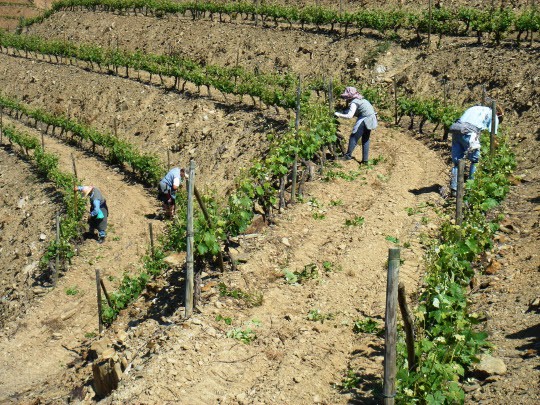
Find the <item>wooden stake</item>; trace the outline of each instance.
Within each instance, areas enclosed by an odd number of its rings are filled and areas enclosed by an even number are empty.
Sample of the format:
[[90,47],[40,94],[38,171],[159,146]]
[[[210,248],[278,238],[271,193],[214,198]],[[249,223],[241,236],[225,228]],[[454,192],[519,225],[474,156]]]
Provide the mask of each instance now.
[[42,150],[45,151],[44,136],[43,132],[41,132],[41,140]]
[[76,164],[76,160],[73,154],[71,154],[72,164],[74,174],[75,178],[79,179],[78,178]]
[[[298,155],[295,153],[292,170],[292,174],[291,197],[291,203],[295,203],[296,196],[297,174]],[[296,108],[295,131],[297,138],[299,131],[300,111],[301,91],[301,76],[299,79],[297,90]]]
[[108,294],[107,290],[103,281],[104,280],[100,278],[100,284],[104,294],[109,307],[112,308],[113,308],[110,298],[109,294]]
[[464,186],[464,179],[465,159],[460,159],[458,163],[458,174],[456,198],[456,224],[460,226],[462,225],[463,217],[463,208]]
[[386,302],[385,327],[385,344],[384,367],[383,400],[385,405],[393,405],[396,392],[395,382],[396,376],[396,352],[397,330],[396,316],[398,292],[398,278],[400,262],[400,248],[390,248],[388,258],[388,272]]
[[491,121],[490,142],[490,156],[493,157],[495,153],[495,141],[496,123],[497,119],[496,112],[496,102],[492,101],[491,105],[492,113]]
[[170,169],[170,148],[167,148],[167,167],[169,171]]
[[333,78],[330,78],[328,92],[329,107],[330,115],[332,115],[334,114],[334,110],[333,89]]
[[100,280],[100,271],[101,270],[97,269],[95,270],[96,278],[97,296],[98,318],[98,327],[100,336],[103,330],[102,313],[101,291]]
[[147,225],[149,225],[150,245],[151,247],[151,251],[152,259],[155,255],[154,244],[153,230],[153,226],[151,222]]
[[195,169],[195,164],[193,160],[191,160],[189,170],[188,192],[187,211],[187,230],[186,269],[185,292],[185,318],[188,319],[191,317],[193,310],[193,298],[194,276],[193,241],[193,197],[194,191]]
[[0,107],[0,145],[3,145],[3,107]]
[[415,354],[414,339],[414,322],[412,314],[408,306],[406,298],[406,293],[404,284],[400,282],[398,286],[398,299],[400,310],[404,323],[405,337],[407,349],[408,367],[410,371],[414,370],[416,366]]
[[60,235],[60,216],[58,212],[56,214],[56,257],[55,268],[53,274],[53,287],[56,287],[58,278],[59,267],[60,263],[59,257]]
[[428,48],[430,48],[431,35],[432,23],[432,0],[429,0],[429,14],[428,33]]
[[444,79],[443,84],[443,104],[446,108],[447,104],[448,93],[447,88],[447,81],[448,80]]
[[398,123],[398,114],[397,95],[397,82],[395,76],[393,78],[394,97],[394,117],[395,125],[399,124]]

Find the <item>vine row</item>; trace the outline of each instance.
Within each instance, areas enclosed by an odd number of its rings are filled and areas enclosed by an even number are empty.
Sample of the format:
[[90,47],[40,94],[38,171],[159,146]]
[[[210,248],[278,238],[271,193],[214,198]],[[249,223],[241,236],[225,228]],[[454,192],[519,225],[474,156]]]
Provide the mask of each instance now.
[[333,32],[336,26],[343,27],[346,36],[349,28],[355,28],[361,32],[364,29],[372,29],[385,36],[389,31],[397,34],[398,29],[413,30],[419,38],[421,33],[433,32],[440,35],[463,36],[475,32],[480,41],[483,33],[493,34],[497,43],[507,34],[516,32],[518,43],[523,33],[539,32],[540,28],[540,14],[535,6],[516,13],[512,8],[495,8],[486,10],[464,7],[454,10],[446,8],[434,8],[430,14],[427,10],[415,12],[411,12],[398,9],[394,10],[376,9],[368,10],[364,9],[356,12],[342,12],[321,7],[308,7],[302,8],[272,4],[259,4],[244,2],[221,3],[209,1],[179,3],[165,0],[61,0],[54,3],[51,9],[42,15],[21,21],[20,28],[40,22],[59,10],[80,7],[92,10],[114,11],[122,13],[130,12],[161,17],[167,14],[183,14],[190,13],[194,20],[208,14],[212,20],[216,15],[222,22],[225,14],[232,20],[238,17],[256,20],[255,16],[261,16],[263,21],[272,21],[276,26],[285,22],[290,28],[294,24],[300,24],[303,30],[306,24],[320,28],[328,25]]
[[[60,232],[59,243],[54,240],[50,242],[46,252],[39,263],[42,268],[46,268],[54,257],[58,254],[63,263],[67,262],[71,263],[71,259],[75,254],[74,244],[80,239],[84,225],[82,220],[84,212],[85,202],[83,199],[74,197],[73,186],[78,181],[73,174],[65,173],[58,168],[58,156],[44,152],[38,139],[26,133],[17,130],[9,125],[1,129],[4,136],[8,138],[11,144],[15,144],[21,147],[27,157],[35,161],[38,171],[48,180],[55,184],[62,197],[65,209],[65,213],[60,222]],[[59,273],[59,268],[55,270]]]

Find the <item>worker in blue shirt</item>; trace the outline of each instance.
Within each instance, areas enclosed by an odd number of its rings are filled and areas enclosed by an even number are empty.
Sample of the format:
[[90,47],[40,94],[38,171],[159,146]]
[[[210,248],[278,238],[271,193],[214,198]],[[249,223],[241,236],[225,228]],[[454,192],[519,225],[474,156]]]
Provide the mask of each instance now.
[[89,197],[90,205],[90,215],[88,220],[89,228],[89,234],[94,235],[94,230],[98,230],[98,243],[102,243],[105,241],[107,224],[108,224],[108,209],[105,197],[104,197],[99,189],[93,186],[75,186],[74,190],[80,192],[83,198]]
[[[471,107],[465,111],[461,117],[448,129],[452,135],[452,140],[451,153],[453,165],[451,172],[451,179],[450,188],[453,196],[457,189],[457,182],[458,162],[466,155],[467,159],[471,161],[469,172],[469,179],[473,179],[480,156],[480,135],[483,130],[491,130],[492,120],[492,108],[480,105]],[[497,133],[499,123],[502,122],[503,114],[503,109],[498,105],[496,109],[495,126],[495,133]]]
[[162,202],[164,211],[167,218],[171,219],[175,214],[175,204],[176,192],[187,176],[184,169],[182,168],[175,167],[168,172],[158,185],[158,199]]

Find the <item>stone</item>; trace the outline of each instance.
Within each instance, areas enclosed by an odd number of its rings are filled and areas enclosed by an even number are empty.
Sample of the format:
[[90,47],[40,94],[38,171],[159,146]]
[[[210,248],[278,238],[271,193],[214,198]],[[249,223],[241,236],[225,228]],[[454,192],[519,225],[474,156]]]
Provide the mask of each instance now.
[[27,277],[32,276],[34,271],[38,268],[39,264],[39,262],[35,261],[25,266],[22,271]]
[[169,264],[170,266],[177,267],[181,267],[185,262],[186,257],[186,253],[184,252],[180,252],[178,253],[174,253],[168,256],[163,259],[165,263]]
[[26,198],[20,198],[17,204],[17,208],[19,209],[22,209],[26,204]]
[[480,362],[476,365],[475,369],[475,373],[481,377],[486,378],[495,375],[503,375],[507,373],[507,368],[503,360],[499,358],[493,357],[490,355],[485,354],[480,357]]
[[119,377],[115,365],[110,359],[106,359],[101,361],[93,363],[92,367],[93,377],[93,387],[95,392],[98,397],[105,397],[109,395],[112,391],[118,387]]
[[92,361],[100,357],[102,354],[112,343],[107,337],[103,338],[92,343],[92,344],[88,353],[88,360]]
[[42,232],[39,236],[39,240],[41,241],[45,241],[47,238],[47,236],[43,233]]
[[284,239],[283,237],[281,241],[285,246],[289,247],[291,246],[288,238],[284,237]]
[[500,262],[493,260],[492,260],[486,268],[485,270],[485,274],[489,275],[493,275],[498,273],[501,270],[502,266]]

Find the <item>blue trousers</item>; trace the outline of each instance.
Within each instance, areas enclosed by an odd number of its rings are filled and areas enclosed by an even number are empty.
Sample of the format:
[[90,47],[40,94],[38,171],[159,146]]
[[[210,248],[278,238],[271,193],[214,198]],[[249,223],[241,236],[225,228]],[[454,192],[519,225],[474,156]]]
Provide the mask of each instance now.
[[450,189],[456,191],[457,189],[458,162],[464,157],[467,152],[467,159],[470,161],[469,179],[473,179],[476,168],[476,164],[478,163],[480,156],[480,150],[476,149],[468,152],[471,134],[462,135],[460,134],[452,134],[452,140],[451,153],[453,165],[451,172],[451,180]]
[[370,136],[371,130],[367,129],[363,121],[356,132],[351,134],[349,140],[348,149],[346,155],[348,157],[352,157],[352,154],[357,145],[358,142],[361,138],[362,146],[362,161],[366,163],[369,159],[369,154]]

